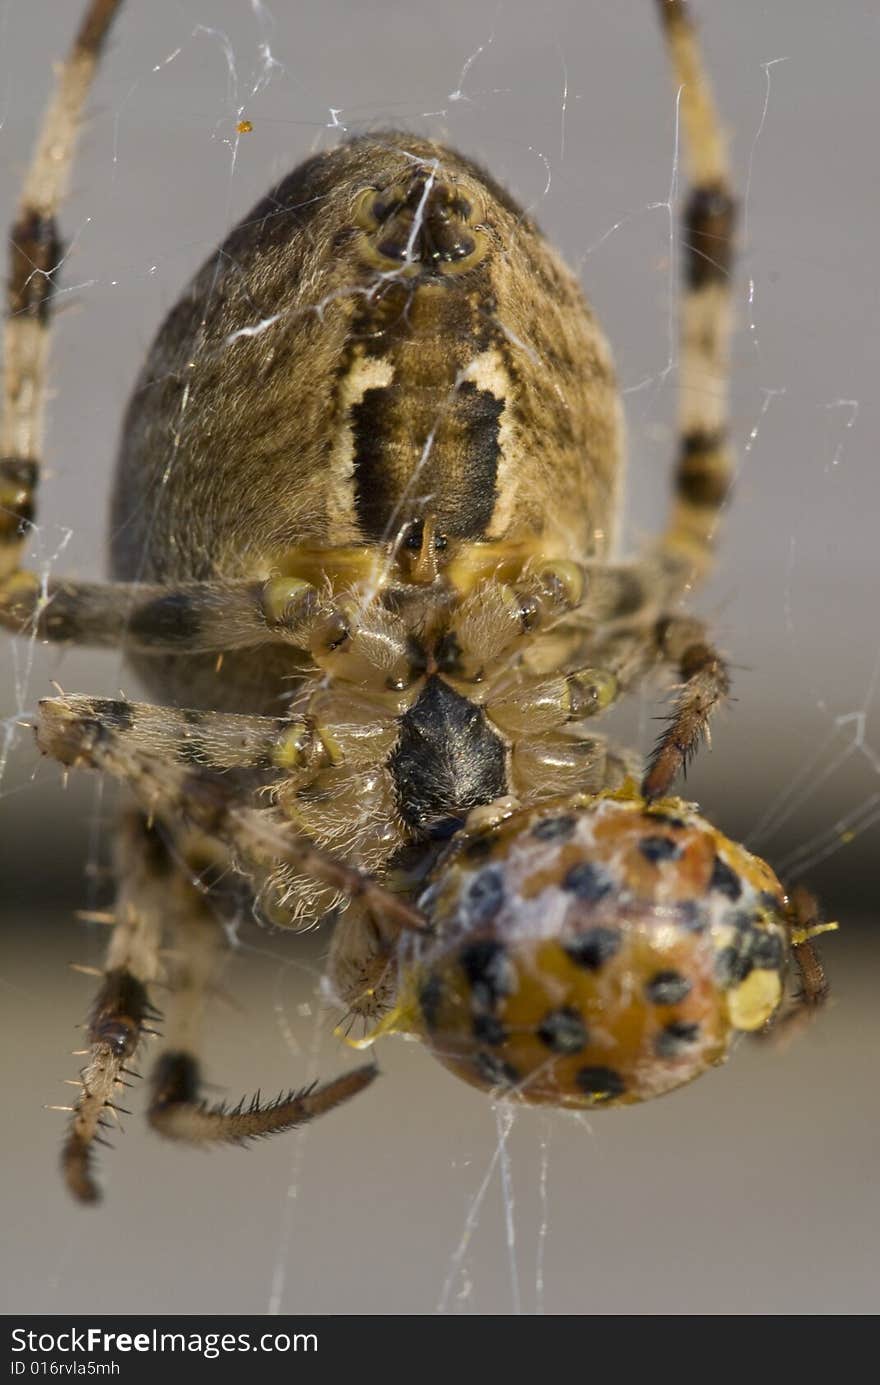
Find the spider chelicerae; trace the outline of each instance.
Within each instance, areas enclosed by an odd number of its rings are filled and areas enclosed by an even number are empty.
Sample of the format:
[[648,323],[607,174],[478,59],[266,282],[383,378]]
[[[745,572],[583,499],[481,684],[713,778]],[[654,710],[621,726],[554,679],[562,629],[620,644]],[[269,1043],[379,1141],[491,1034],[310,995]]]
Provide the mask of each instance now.
[[[267,921],[288,928],[333,916],[329,985],[369,1033],[412,1032],[465,1081],[522,1101],[584,1107],[632,1103],[677,1087],[726,1056],[733,1037],[798,1012],[783,990],[789,958],[798,963],[806,1009],[816,1009],[827,988],[810,938],[823,928],[805,891],[788,898],[770,868],[721,834],[671,791],[729,689],[729,671],[698,620],[680,613],[680,600],[707,571],[732,468],[726,439],[730,288],[735,211],[723,141],[685,4],[656,0],[679,95],[691,189],[685,209],[680,369],[680,448],[668,525],[641,558],[623,564],[612,555],[621,464],[620,404],[608,346],[574,279],[518,204],[478,165],[442,145],[396,130],[357,137],[298,166],[236,227],[183,293],[154,341],[126,412],[112,508],[110,582],[41,581],[22,565],[38,478],[61,205],[88,90],[120,0],[91,0],[47,113],[11,233],[0,477],[0,621],[15,634],[120,649],[158,703],[62,696],[41,702],[36,734],[43,753],[120,778],[135,802],[118,829],[115,922],[63,1155],[65,1181],[81,1201],[99,1197],[91,1155],[152,1019],[154,986],[168,986],[163,1048],[152,1075],[148,1118],[161,1134],[196,1143],[239,1142],[287,1129],[335,1107],[373,1080],[372,1062],[320,1086],[227,1109],[200,1098],[197,1021],[222,961],[222,909],[244,889]],[[638,756],[592,733],[593,717],[663,667],[681,679],[673,712],[643,771]]]

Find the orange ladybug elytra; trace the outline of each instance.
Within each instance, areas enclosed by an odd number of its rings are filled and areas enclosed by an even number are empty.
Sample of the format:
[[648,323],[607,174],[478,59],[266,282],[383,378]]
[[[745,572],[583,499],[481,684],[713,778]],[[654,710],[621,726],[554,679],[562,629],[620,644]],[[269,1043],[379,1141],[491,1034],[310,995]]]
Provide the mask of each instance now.
[[441,1062],[472,1085],[515,1094],[525,1102],[587,1107],[634,1103],[676,1088],[725,1058],[737,1033],[759,1029],[772,1017],[782,998],[789,952],[785,893],[769,866],[725,837],[679,798],[650,803],[639,797],[579,795],[519,811],[456,842],[419,902],[435,933],[430,939],[408,936],[400,1003],[381,1029],[418,1033]]

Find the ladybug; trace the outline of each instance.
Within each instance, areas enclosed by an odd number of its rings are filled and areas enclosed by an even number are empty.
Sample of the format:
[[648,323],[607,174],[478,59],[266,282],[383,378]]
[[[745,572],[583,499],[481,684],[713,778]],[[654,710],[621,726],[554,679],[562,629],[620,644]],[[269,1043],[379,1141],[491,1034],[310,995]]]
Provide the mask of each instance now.
[[654,801],[619,793],[553,799],[462,834],[439,863],[418,903],[431,929],[426,935],[408,935],[401,944],[399,1002],[380,1028],[419,1036],[443,1065],[474,1086],[532,1103],[578,1108],[631,1104],[675,1089],[726,1058],[738,1033],[762,1029],[780,1007],[791,950],[786,895],[771,868],[725,836],[677,797]]

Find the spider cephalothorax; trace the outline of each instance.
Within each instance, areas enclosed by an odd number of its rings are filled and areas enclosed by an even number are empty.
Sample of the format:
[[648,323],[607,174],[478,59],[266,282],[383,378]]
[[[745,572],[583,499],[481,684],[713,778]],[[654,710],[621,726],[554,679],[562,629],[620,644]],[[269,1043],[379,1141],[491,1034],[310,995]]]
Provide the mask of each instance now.
[[[112,506],[111,582],[41,581],[20,566],[41,463],[46,347],[59,242],[56,220],[88,87],[119,0],[92,0],[50,107],[13,230],[0,471],[0,621],[44,639],[120,648],[160,704],[66,696],[41,703],[38,744],[60,762],[99,768],[125,781],[138,805],[119,833],[116,921],[63,1160],[66,1180],[79,1199],[96,1199],[91,1148],[151,1016],[151,987],[169,984],[164,1050],[155,1068],[149,1118],[161,1133],[193,1142],[240,1141],[287,1128],[331,1108],[370,1082],[373,1066],[267,1105],[210,1108],[200,1097],[194,1022],[219,966],[223,883],[236,873],[262,916],[285,928],[335,914],[328,979],[339,1001],[379,1030],[408,1029],[468,1081],[532,1101],[594,1105],[634,1101],[675,1087],[725,1055],[734,1032],[759,1028],[779,1009],[788,954],[801,961],[807,1000],[825,995],[809,904],[787,902],[775,875],[668,793],[729,691],[728,670],[699,621],[680,613],[680,600],[707,568],[731,469],[726,441],[729,302],[734,220],[724,145],[682,0],[658,0],[675,75],[693,187],[685,213],[679,456],[672,513],[659,539],[636,561],[615,559],[622,459],[620,402],[608,345],[575,280],[526,213],[480,166],[446,146],[398,130],[360,136],[300,164],[234,229],[180,297],[150,349],[126,413]],[[674,711],[647,764],[593,732],[593,719],[652,672],[666,668],[681,681]]]

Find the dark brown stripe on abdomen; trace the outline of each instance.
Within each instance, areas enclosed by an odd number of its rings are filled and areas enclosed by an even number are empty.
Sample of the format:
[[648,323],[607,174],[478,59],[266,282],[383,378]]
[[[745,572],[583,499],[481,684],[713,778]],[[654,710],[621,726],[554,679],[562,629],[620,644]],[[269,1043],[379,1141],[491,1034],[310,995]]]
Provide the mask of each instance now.
[[481,390],[471,381],[465,381],[457,391],[454,414],[464,425],[466,432],[466,450],[464,456],[464,473],[460,478],[457,497],[458,521],[453,530],[458,538],[477,539],[483,536],[491,520],[495,508],[498,465],[500,454],[499,428],[505,402],[486,390]]
[[397,479],[389,463],[386,442],[392,391],[387,385],[366,389],[361,400],[351,407],[351,421],[354,449],[353,457],[356,513],[364,539],[378,542],[387,537],[387,528],[393,517],[399,497]]
[[418,390],[404,398],[405,386],[397,383],[368,389],[351,410],[356,514],[365,540],[379,542],[389,539],[398,527],[428,510],[437,518],[440,531],[455,538],[476,539],[484,535],[494,513],[500,445],[499,428],[505,402],[469,380],[432,399],[428,411],[418,400]]

